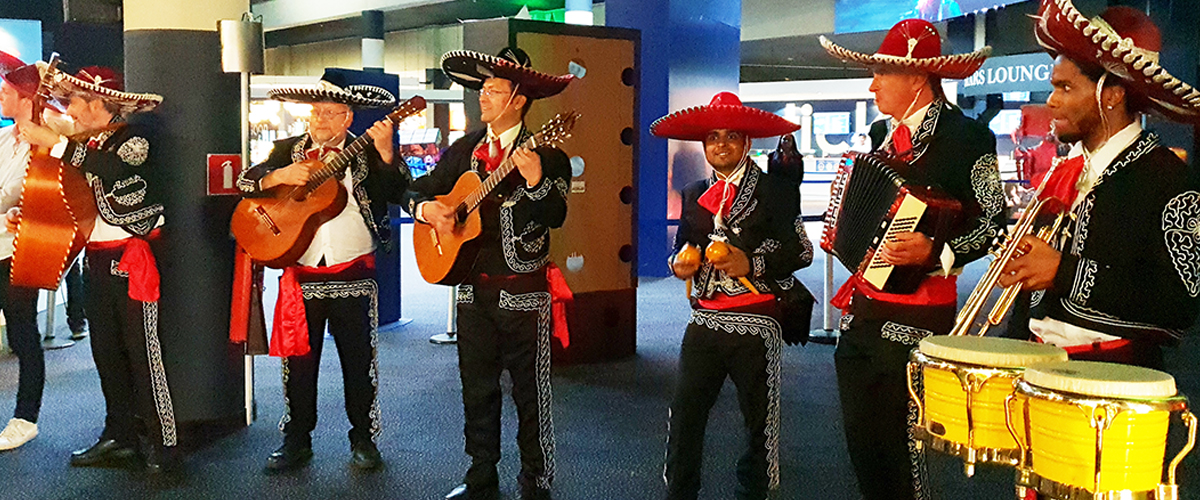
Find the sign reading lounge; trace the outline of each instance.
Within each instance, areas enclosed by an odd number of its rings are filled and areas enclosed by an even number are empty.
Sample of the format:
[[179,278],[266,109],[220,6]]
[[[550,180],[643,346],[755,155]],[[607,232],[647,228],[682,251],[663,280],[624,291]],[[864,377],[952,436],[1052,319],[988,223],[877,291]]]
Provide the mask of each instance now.
[[1033,53],[989,58],[974,75],[963,80],[959,95],[974,96],[1019,91],[1051,91],[1052,87],[1049,82],[1054,62],[1047,53]]

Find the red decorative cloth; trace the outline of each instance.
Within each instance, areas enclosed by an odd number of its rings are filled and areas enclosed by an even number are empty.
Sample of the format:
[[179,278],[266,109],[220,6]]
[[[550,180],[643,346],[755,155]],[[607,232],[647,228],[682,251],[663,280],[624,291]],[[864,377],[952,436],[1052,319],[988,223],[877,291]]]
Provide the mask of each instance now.
[[721,311],[742,308],[752,305],[769,302],[773,302],[776,297],[772,294],[759,294],[747,293],[735,296],[730,296],[719,292],[714,294],[712,298],[708,299],[698,299],[697,304],[704,309]]
[[931,276],[926,278],[913,294],[896,294],[880,291],[856,274],[846,281],[831,300],[831,305],[848,313],[852,297],[856,291],[874,300],[890,303],[927,306],[952,304],[956,304],[957,299],[956,276]]
[[711,213],[716,215],[720,209],[722,218],[728,216],[732,206],[733,201],[736,197],[738,187],[723,180],[719,180],[711,186],[698,198],[697,203]]
[[134,237],[113,241],[89,242],[87,248],[95,250],[108,250],[122,248],[123,252],[121,260],[118,266],[118,270],[128,273],[128,295],[130,299],[146,302],[158,302],[160,295],[160,277],[154,256],[148,244],[148,239],[158,239],[161,230],[155,229],[146,238]]
[[253,285],[253,265],[252,258],[239,244],[235,251],[234,272],[230,322],[230,341],[234,343],[245,343],[248,338],[248,327],[250,319],[251,292]]
[[902,161],[911,162],[913,158],[912,150],[913,148],[911,131],[908,126],[902,124],[898,124],[893,132],[892,139],[892,143],[893,153]]
[[1056,198],[1068,207],[1073,203],[1078,194],[1076,185],[1085,165],[1085,160],[1082,154],[1062,161],[1050,171],[1049,175],[1039,196],[1040,199],[1046,199],[1050,197]]
[[553,262],[546,266],[546,280],[552,301],[553,337],[558,340],[564,349],[570,345],[570,337],[568,329],[568,308],[573,305],[573,295],[560,269]]
[[302,356],[310,352],[307,321],[303,296],[300,285],[301,281],[316,281],[312,278],[327,277],[341,273],[356,266],[361,266],[365,269],[373,269],[375,265],[374,254],[369,253],[356,259],[338,265],[321,267],[291,266],[285,268],[279,284],[279,294],[276,305],[269,349],[269,355],[277,357]]
[[499,140],[490,140],[476,148],[473,156],[484,163],[486,172],[490,173],[498,168],[504,159],[504,150],[500,145]]

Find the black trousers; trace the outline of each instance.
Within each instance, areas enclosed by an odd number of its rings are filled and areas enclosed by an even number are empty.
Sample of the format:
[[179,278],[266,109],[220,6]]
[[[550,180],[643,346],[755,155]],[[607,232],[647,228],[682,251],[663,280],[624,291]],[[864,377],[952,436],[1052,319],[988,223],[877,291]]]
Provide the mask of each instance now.
[[554,474],[554,442],[550,371],[551,300],[543,274],[539,273],[497,278],[474,277],[459,287],[457,311],[459,367],[463,390],[465,449],[472,462],[463,481],[472,489],[486,489],[498,484],[496,465],[500,461],[501,415],[502,397],[500,379],[502,372],[507,369],[512,380],[512,396],[518,415],[517,439],[521,457],[521,470],[518,480],[523,488],[550,488]]
[[288,445],[311,447],[311,434],[317,423],[317,382],[326,324],[335,342],[342,371],[345,410],[351,426],[348,436],[351,443],[374,441],[380,431],[380,414],[377,396],[377,369],[376,344],[378,287],[373,278],[349,279],[301,283],[311,351],[307,355],[286,357],[282,362],[282,367],[286,412],[279,425]]
[[909,431],[916,418],[915,405],[911,404],[906,381],[906,367],[910,352],[926,335],[948,333],[954,322],[955,306],[928,307],[897,305],[888,307],[870,303],[859,293],[854,299],[850,315],[843,316],[839,343],[834,357],[847,446],[860,491],[866,500],[904,500],[926,498],[924,484],[926,467],[923,453],[917,451]]
[[[91,340],[92,353],[99,375],[107,412],[102,439],[113,439],[129,445],[136,444],[138,436],[144,435],[152,447],[173,447],[178,443],[171,393],[163,364],[161,347],[158,335],[158,303],[136,301],[128,297],[129,277],[117,268],[123,249],[88,249],[87,251],[86,271],[89,284],[87,308],[90,312]],[[150,241],[152,251],[157,250],[158,241]]]
[[73,332],[82,332],[86,324],[85,304],[86,288],[83,277],[81,259],[76,259],[68,270],[64,278],[66,285],[66,313],[69,329]]
[[738,499],[762,499],[778,485],[778,464],[780,416],[781,351],[783,345],[779,323],[770,315],[735,312],[721,312],[701,309],[693,311],[681,345],[679,377],[671,409],[665,473],[669,499],[696,499],[701,486],[701,473],[705,433],[710,411],[727,377],[731,379],[736,388],[748,445],[737,463],[738,486],[736,493]]
[[0,307],[5,315],[7,340],[9,345],[18,359],[19,366],[18,377],[18,387],[14,417],[36,423],[39,415],[43,393],[45,374],[44,355],[41,344],[41,337],[36,322],[38,289],[9,286],[11,258],[0,261]]

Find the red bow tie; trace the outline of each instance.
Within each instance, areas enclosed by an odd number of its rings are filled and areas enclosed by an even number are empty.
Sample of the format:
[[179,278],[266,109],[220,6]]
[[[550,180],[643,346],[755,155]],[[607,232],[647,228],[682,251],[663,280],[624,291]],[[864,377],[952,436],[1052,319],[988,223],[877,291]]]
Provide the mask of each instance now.
[[722,217],[728,216],[737,193],[738,187],[723,180],[719,180],[711,186],[698,198],[697,203],[702,207],[715,215],[720,209]]
[[908,162],[913,160],[913,156],[912,150],[913,148],[911,132],[908,126],[902,124],[898,124],[893,132],[892,139],[892,153],[896,155],[899,160]]
[[491,140],[479,145],[475,150],[473,156],[477,159],[484,163],[486,172],[490,173],[500,166],[504,159],[504,149],[500,144],[499,140]]
[[1052,170],[1048,179],[1044,181],[1044,186],[1039,198],[1044,199],[1051,197],[1057,198],[1065,205],[1069,207],[1073,204],[1078,194],[1076,184],[1086,164],[1083,154],[1075,157],[1063,160]]

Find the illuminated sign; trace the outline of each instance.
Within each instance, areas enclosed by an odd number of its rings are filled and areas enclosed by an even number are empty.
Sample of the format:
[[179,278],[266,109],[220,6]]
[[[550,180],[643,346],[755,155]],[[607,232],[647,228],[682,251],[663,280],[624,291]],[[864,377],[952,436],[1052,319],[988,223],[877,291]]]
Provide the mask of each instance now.
[[41,22],[37,20],[0,19],[0,50],[17,57],[27,63],[33,62],[42,59],[42,41]]
[[1054,62],[1046,52],[989,58],[976,73],[962,81],[959,94],[963,96],[974,96],[992,94],[1001,94],[1010,92],[1051,91],[1050,78]]

